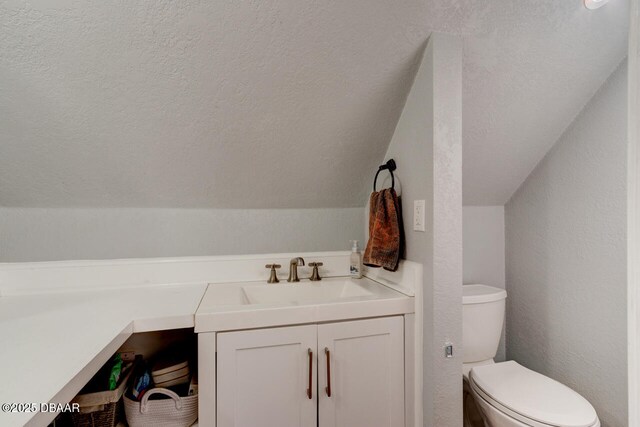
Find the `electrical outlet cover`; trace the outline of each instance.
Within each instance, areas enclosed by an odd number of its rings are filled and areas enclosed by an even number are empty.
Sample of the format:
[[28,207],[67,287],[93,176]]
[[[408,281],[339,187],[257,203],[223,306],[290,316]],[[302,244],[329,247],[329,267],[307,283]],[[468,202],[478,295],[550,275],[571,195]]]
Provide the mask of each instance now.
[[414,208],[413,227],[414,231],[418,231],[425,232],[425,200],[414,200]]

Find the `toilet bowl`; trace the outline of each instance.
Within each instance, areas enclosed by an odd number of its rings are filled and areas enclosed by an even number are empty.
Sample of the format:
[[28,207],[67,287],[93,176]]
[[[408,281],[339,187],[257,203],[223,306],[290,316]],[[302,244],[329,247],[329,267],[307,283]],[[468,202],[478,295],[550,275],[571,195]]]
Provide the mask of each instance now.
[[601,427],[594,408],[585,398],[570,388],[548,377],[524,367],[513,361],[495,363],[493,359],[496,353],[503,325],[506,294],[504,290],[483,285],[464,285],[463,290],[463,344],[465,357],[463,361],[464,395],[464,427]]
[[476,403],[488,424],[493,427],[521,426],[542,427],[556,426],[567,427],[599,427],[600,423],[592,405],[580,395],[568,387],[552,379],[524,367],[513,361],[473,367],[468,375],[468,383]]

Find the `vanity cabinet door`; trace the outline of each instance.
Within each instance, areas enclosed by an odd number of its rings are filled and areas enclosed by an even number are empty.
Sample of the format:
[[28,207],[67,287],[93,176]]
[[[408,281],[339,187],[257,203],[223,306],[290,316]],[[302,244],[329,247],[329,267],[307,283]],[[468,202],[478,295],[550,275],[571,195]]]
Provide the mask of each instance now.
[[404,426],[404,353],[403,320],[402,316],[318,325],[319,427],[397,427]]
[[317,325],[221,333],[217,335],[217,427],[249,427],[266,426],[289,427],[315,427],[317,422],[317,359],[316,355],[317,339]]

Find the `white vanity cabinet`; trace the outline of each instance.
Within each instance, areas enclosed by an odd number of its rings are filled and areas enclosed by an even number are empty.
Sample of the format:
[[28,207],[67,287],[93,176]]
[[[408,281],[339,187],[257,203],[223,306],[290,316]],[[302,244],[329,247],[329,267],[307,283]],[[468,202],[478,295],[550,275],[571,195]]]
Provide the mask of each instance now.
[[217,333],[216,341],[216,427],[404,427],[404,321],[402,316],[310,325]]
[[403,316],[318,325],[318,401],[319,427],[393,427],[404,426],[404,351]]
[[[317,327],[313,325],[265,329],[222,333],[217,335],[217,427],[289,426],[312,427],[316,426],[317,411],[315,386],[317,375],[314,360],[317,344]],[[309,384],[313,387],[308,394]]]

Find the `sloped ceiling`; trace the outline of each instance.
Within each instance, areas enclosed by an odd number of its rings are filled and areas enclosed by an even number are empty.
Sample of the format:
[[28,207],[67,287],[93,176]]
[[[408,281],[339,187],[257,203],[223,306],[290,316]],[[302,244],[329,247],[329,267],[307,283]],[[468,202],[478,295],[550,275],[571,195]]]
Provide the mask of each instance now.
[[505,1],[484,1],[484,10],[475,5],[465,12],[463,27],[465,52],[463,90],[463,203],[470,205],[503,205],[511,196],[626,55],[628,32],[628,1],[612,0],[600,9],[593,11],[586,9],[580,0]]
[[594,13],[583,8],[579,0],[512,1],[372,0],[327,1],[297,0],[144,1],[114,2],[68,0],[0,1],[0,206],[192,207],[261,208],[351,207],[364,205],[376,165],[382,160],[412,81],[421,50],[430,31],[442,31],[464,35],[464,198],[466,204],[503,204],[625,54],[627,2],[616,0]]

